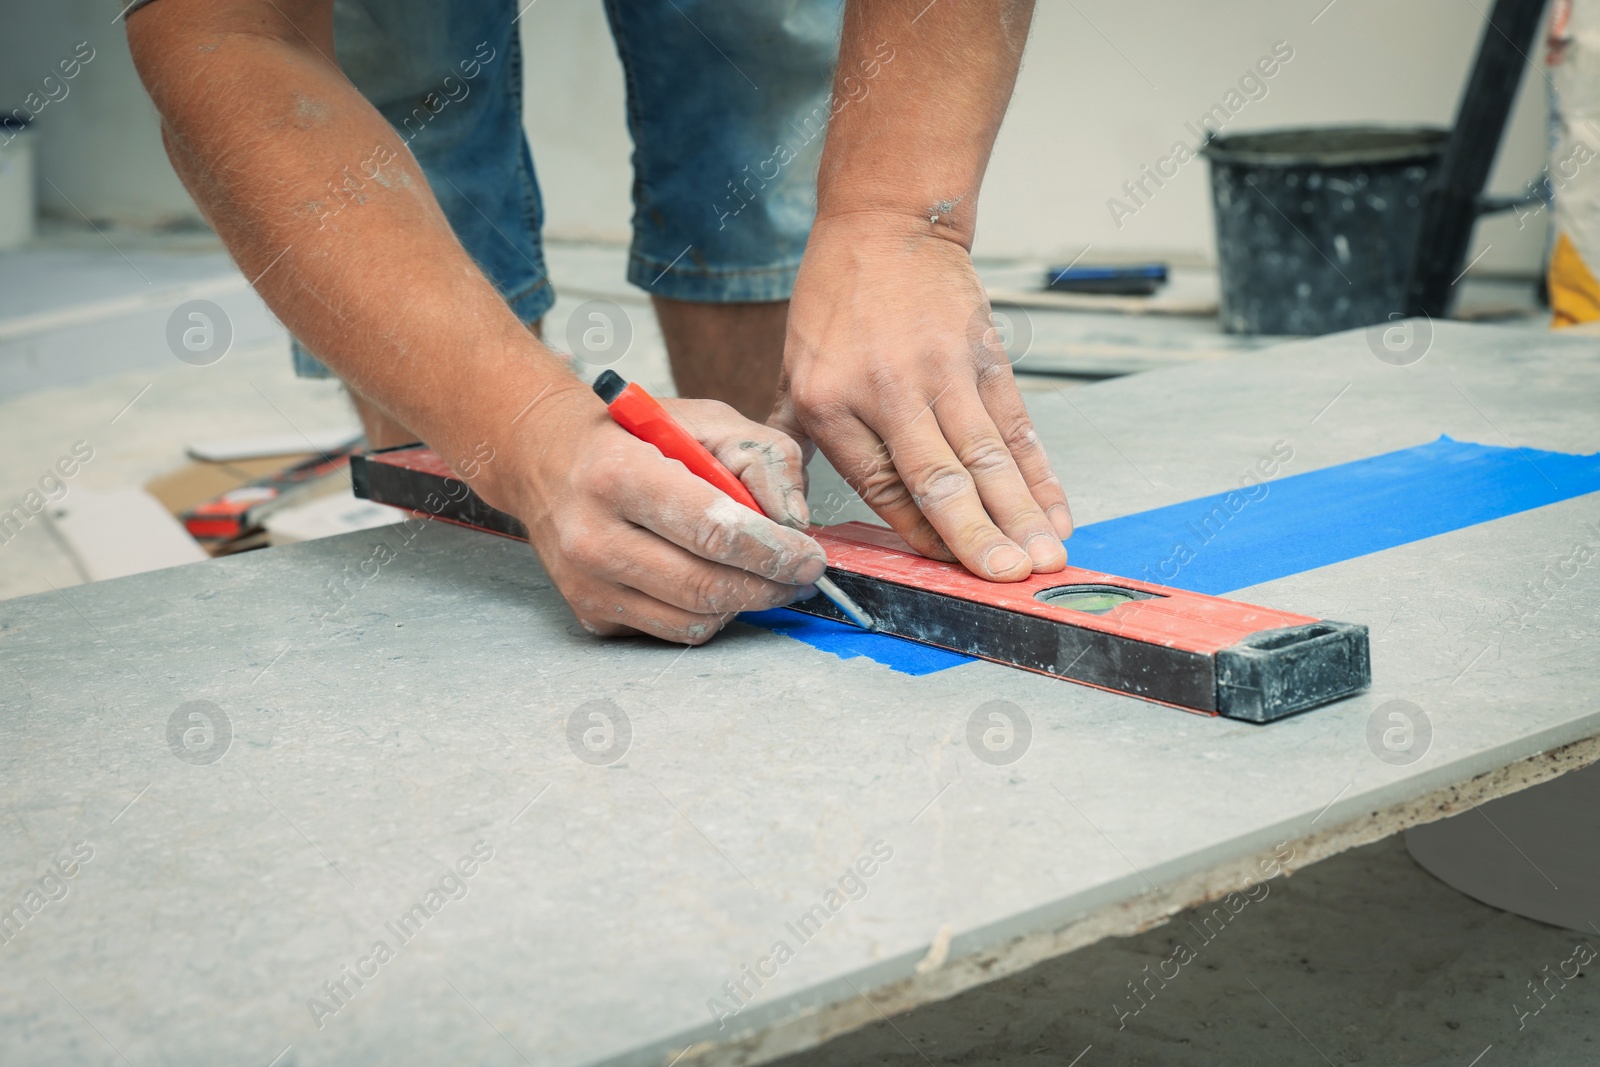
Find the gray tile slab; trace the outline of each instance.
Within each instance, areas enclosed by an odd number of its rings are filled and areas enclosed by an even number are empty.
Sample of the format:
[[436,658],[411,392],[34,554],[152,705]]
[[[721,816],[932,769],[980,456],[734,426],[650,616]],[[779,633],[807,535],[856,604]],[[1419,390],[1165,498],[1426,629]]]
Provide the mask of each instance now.
[[[980,662],[916,678],[738,624],[704,649],[591,640],[578,631],[525,546],[459,529],[392,527],[0,603],[0,773],[7,817],[0,825],[1,908],[22,902],[27,919],[0,949],[0,1062],[201,1062],[667,1064],[761,1057],[809,1042],[874,994],[926,1000],[974,979],[969,960],[1002,960],[1084,916],[1129,912],[1165,886],[1272,856],[1277,846],[1600,731],[1600,575],[1589,567],[1517,631],[1484,622],[1505,589],[1533,579],[1600,511],[1592,495],[1259,586],[1240,597],[1373,625],[1372,692],[1265,728],[1194,716]],[[1083,523],[1227,489],[1278,439],[1295,442],[1294,473],[1428,441],[1439,435],[1585,453],[1600,450],[1600,366],[1592,341],[1442,324],[1422,361],[1402,368],[1377,361],[1360,332],[1029,399]],[[1377,760],[1365,739],[1373,710],[1396,696],[1419,704],[1434,726],[1428,754],[1403,768]],[[995,698],[1016,703],[1033,728],[1027,753],[1009,766],[982,761],[966,739],[972,713]],[[719,1027],[713,1015],[742,983],[752,1002]],[[613,729],[587,716],[609,700]]]

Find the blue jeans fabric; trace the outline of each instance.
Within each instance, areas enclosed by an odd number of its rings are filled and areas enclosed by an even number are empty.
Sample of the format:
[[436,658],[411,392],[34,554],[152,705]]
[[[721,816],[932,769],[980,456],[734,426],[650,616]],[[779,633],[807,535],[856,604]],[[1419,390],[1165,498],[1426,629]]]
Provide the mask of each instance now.
[[[628,127],[634,143],[633,234],[626,278],[653,295],[701,303],[787,300],[814,216],[816,168],[826,125],[840,23],[840,0],[607,0],[604,4],[626,79]],[[542,254],[543,205],[522,123],[522,83],[516,0],[336,0],[334,11],[337,58],[352,82],[384,115],[414,154],[459,239],[523,322],[540,319],[556,300]],[[295,369],[303,377],[329,377],[328,369],[295,341]]]

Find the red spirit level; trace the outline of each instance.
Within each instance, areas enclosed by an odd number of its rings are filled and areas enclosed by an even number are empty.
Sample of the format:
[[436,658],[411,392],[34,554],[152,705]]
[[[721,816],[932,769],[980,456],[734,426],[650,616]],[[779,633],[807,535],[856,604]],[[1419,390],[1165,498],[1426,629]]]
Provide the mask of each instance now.
[[[1073,567],[1014,583],[990,583],[958,566],[917,556],[893,531],[859,522],[809,530],[828,552],[830,578],[876,622],[878,631],[1004,664],[1190,710],[1264,723],[1356,693],[1371,684],[1367,627],[1319,619]],[[358,496],[513,537],[526,537],[521,523],[477,498],[435,454],[417,445],[356,456],[351,475]],[[810,614],[845,622],[843,613],[821,595],[791,607]]]

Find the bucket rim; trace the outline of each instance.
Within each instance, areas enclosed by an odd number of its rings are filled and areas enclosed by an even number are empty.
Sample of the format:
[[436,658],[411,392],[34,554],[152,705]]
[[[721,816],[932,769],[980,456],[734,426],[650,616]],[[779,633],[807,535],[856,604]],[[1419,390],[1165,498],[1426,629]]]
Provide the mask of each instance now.
[[[1352,124],[1348,125],[1286,127],[1212,136],[1202,147],[1200,152],[1213,162],[1261,167],[1328,167],[1374,165],[1435,158],[1444,154],[1451,132],[1448,128],[1417,125]],[[1332,141],[1321,148],[1295,143],[1303,139]]]

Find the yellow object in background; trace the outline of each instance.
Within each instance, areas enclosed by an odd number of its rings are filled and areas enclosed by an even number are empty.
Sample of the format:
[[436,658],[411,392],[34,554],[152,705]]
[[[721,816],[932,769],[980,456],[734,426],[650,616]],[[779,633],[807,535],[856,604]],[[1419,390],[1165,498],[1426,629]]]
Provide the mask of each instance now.
[[1600,0],[1558,0],[1553,11],[1549,32],[1549,64],[1552,71],[1554,135],[1549,172],[1553,197],[1554,240],[1547,277],[1553,329],[1600,320],[1600,181]]
[[1549,297],[1552,313],[1552,329],[1600,320],[1600,284],[1566,233],[1558,233],[1548,270]]

